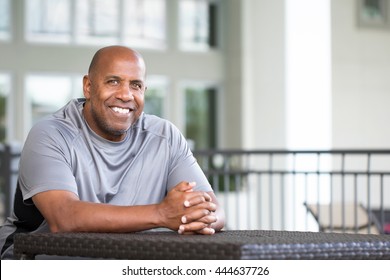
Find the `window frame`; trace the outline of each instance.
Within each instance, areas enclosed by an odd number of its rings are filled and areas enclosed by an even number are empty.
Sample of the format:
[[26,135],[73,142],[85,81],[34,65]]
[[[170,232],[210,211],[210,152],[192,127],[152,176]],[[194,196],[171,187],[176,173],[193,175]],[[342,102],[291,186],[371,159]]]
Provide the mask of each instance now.
[[83,75],[78,73],[68,73],[54,72],[56,73],[50,72],[28,72],[24,77],[24,94],[26,102],[25,116],[24,120],[25,126],[25,130],[26,128],[25,135],[30,130],[33,125],[39,118],[34,120],[33,117],[32,98],[31,93],[29,89],[29,79],[34,77],[41,78],[65,78],[69,80],[69,94],[65,97],[66,101],[62,103],[52,111],[48,111],[46,115],[49,115],[53,113],[57,110],[66,105],[67,102],[74,98],[83,97],[82,92],[82,87],[80,84],[82,80]]
[[12,17],[13,15],[12,10],[12,5],[11,0],[0,0],[5,6],[0,8],[4,8],[9,9],[5,11],[4,14],[8,15],[8,16],[7,20],[3,21],[5,22],[4,29],[0,29],[0,41],[10,41],[12,36]]
[[[178,48],[182,51],[205,52],[220,48],[220,17],[220,8],[221,10],[220,0],[179,0],[178,11],[179,14],[178,19],[177,34],[178,32]],[[181,10],[180,3],[186,2],[192,2],[197,5],[207,4],[207,25],[207,35],[206,42],[202,43],[183,41],[182,35],[188,33],[188,31],[183,31],[182,28],[186,25],[182,22],[181,15],[185,14]]]
[[[25,40],[29,43],[65,44],[81,46],[90,46],[106,44],[116,44],[131,45],[131,47],[158,50],[166,50],[168,43],[168,31],[167,0],[147,0],[150,1],[161,1],[164,7],[163,14],[164,24],[162,39],[160,40],[154,40],[150,38],[131,37],[126,34],[126,19],[124,7],[128,6],[128,0],[116,0],[117,6],[115,10],[117,14],[114,18],[117,29],[115,36],[96,36],[87,32],[85,34],[80,32],[80,24],[85,15],[80,15],[80,5],[87,5],[85,9],[89,16],[90,16],[92,12],[87,3],[74,0],[64,0],[68,2],[69,14],[69,32],[66,34],[58,34],[54,33],[46,34],[43,32],[32,33],[29,29],[29,17],[33,14],[29,9],[30,5],[26,2],[25,9]],[[139,1],[144,5],[146,0],[132,0],[135,1]],[[90,26],[87,22],[86,29],[89,30]],[[43,1],[39,3],[43,6]],[[147,12],[145,8],[145,15]]]
[[[218,148],[220,145],[220,133],[222,124],[219,120],[222,112],[221,104],[222,88],[221,84],[215,81],[197,80],[185,80],[180,83],[180,93],[182,97],[182,113],[183,125],[182,132],[187,139],[187,115],[186,108],[187,101],[186,94],[186,90],[190,88],[197,88],[205,91],[210,89],[214,89],[214,106],[212,109],[213,117],[214,117],[212,126],[214,126],[212,139],[214,143],[208,143],[214,146],[208,148]],[[195,149],[198,149],[195,142]]]
[[13,87],[13,77],[11,73],[9,72],[4,71],[0,71],[0,77],[5,77],[5,80],[8,80],[8,85],[6,85],[6,91],[5,96],[6,94],[5,111],[5,129],[6,127],[4,138],[4,142],[8,142],[11,139],[13,139],[15,131],[14,130],[14,125],[13,110],[10,108],[14,108],[14,96],[15,95],[11,94]]

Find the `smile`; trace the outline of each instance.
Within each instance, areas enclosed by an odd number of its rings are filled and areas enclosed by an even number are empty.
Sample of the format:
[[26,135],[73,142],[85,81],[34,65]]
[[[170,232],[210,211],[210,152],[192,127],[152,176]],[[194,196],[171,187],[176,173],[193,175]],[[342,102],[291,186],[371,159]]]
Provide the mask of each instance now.
[[130,113],[130,109],[128,108],[112,107],[111,108],[112,110],[117,113],[122,114],[128,114]]

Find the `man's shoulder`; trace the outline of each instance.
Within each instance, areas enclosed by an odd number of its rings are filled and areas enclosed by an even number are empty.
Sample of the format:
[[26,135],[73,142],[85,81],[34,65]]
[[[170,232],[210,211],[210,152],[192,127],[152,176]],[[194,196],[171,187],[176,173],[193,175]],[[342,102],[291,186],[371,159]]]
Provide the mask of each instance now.
[[45,117],[37,122],[31,129],[29,134],[36,137],[42,137],[46,136],[56,138],[58,135],[62,138],[72,138],[76,137],[79,133],[79,126],[80,118],[77,107],[77,101],[73,100],[53,114]]
[[137,125],[141,130],[142,131],[146,131],[150,133],[164,137],[168,137],[174,134],[180,133],[178,129],[173,123],[166,119],[153,115],[144,113],[141,118],[139,123]]
[[142,121],[144,126],[147,125],[151,126],[152,125],[160,125],[170,123],[168,120],[155,115],[144,113],[143,113],[141,117],[141,121]]

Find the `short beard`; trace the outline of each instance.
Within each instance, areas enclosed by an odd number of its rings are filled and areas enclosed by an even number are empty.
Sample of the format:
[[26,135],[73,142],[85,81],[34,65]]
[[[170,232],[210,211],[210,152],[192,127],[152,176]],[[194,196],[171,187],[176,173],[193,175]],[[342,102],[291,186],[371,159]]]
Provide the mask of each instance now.
[[114,137],[118,137],[126,134],[128,130],[129,129],[122,129],[120,130],[112,128],[105,120],[106,119],[102,118],[93,108],[91,109],[92,117],[95,119],[96,123],[100,130],[105,132],[106,134],[111,135]]

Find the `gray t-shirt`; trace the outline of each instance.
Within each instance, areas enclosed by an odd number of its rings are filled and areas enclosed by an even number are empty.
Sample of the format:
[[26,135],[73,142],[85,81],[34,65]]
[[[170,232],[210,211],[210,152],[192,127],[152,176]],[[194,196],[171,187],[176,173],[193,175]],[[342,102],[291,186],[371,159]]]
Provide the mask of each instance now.
[[138,120],[128,131],[124,140],[120,142],[111,142],[99,136],[90,129],[82,114],[84,99],[74,99],[52,116],[41,121],[32,128],[24,145],[20,161],[18,186],[16,192],[14,212],[6,221],[0,230],[0,242],[2,258],[12,254],[13,234],[19,232],[32,232],[49,231],[48,226],[39,212],[33,204],[31,199],[35,194],[50,190],[66,190],[75,193],[81,200],[99,203],[105,203],[117,205],[139,205],[152,204],[161,202],[169,190],[181,181],[195,181],[197,185],[196,190],[207,191],[212,191],[210,184],[192,154],[185,139],[176,127],[169,122],[160,118],[143,113]]

